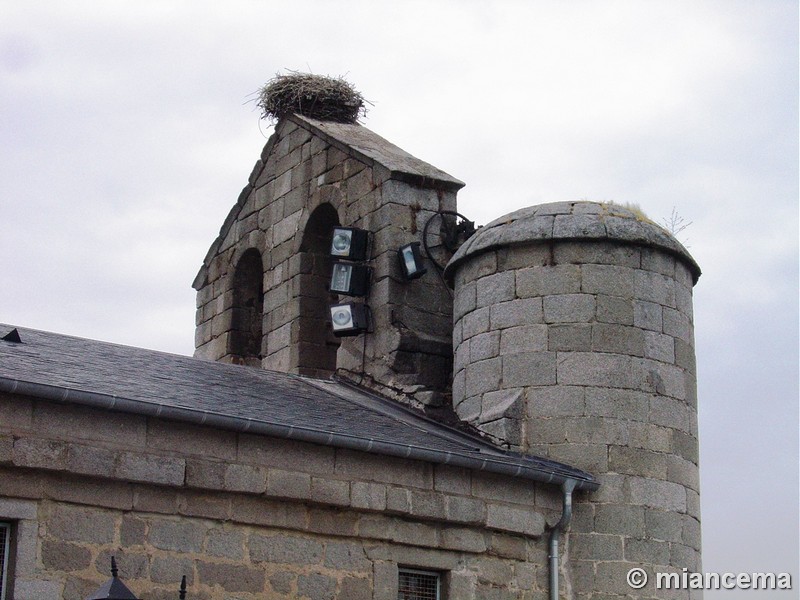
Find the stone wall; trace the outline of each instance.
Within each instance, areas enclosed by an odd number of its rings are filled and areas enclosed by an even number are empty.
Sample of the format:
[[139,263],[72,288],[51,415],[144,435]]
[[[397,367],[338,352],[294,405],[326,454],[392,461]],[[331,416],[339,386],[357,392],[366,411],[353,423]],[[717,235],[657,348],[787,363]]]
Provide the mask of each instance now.
[[559,518],[559,490],[507,477],[290,441],[199,427],[145,417],[62,405],[8,395],[0,397],[0,519],[15,522],[16,567],[13,577],[19,599],[81,600],[108,578],[110,555],[117,556],[122,578],[134,592],[151,600],[174,598],[182,574],[188,577],[190,598],[207,600],[280,598],[395,600],[398,565],[443,572],[452,598],[540,599],[547,587],[546,525]]
[[[579,501],[569,536],[566,576],[577,598],[589,598],[593,594],[630,594],[624,575],[635,565],[651,571],[700,570],[700,532],[696,378],[693,335],[692,290],[695,280],[690,257],[661,247],[632,244],[624,238],[640,228],[656,228],[621,208],[610,215],[606,206],[584,202],[553,204],[531,209],[504,233],[502,224],[484,231],[494,246],[465,256],[455,272],[454,331],[455,364],[454,403],[457,414],[499,441],[522,451],[571,464],[597,475],[602,488]],[[597,223],[603,224],[624,218],[619,241],[575,240],[597,234]],[[666,592],[647,588],[640,597],[662,598]],[[502,245],[504,236],[517,238],[515,244]],[[557,239],[560,224],[566,239]]]
[[[331,136],[307,120],[295,116],[281,121],[253,170],[248,184],[231,212],[194,283],[197,295],[196,357],[236,362],[237,358],[231,344],[234,303],[233,272],[245,252],[256,248],[263,259],[263,338],[261,342],[261,365],[268,369],[327,378],[335,368],[351,373],[367,385],[374,383],[386,393],[423,391],[419,397],[430,402],[435,393],[449,392],[452,361],[451,332],[452,315],[450,294],[433,272],[413,282],[402,282],[396,252],[400,246],[420,239],[425,223],[439,210],[455,210],[456,185],[394,171]],[[343,340],[333,361],[326,358],[328,351],[340,343],[329,332],[327,307],[329,299],[323,288],[330,276],[326,237],[323,255],[308,248],[309,227],[320,208],[329,207],[338,223],[325,223],[327,237],[335,224],[357,227],[371,231],[371,265],[373,273],[369,303],[374,317],[374,331],[363,338]],[[431,232],[437,234],[441,219],[433,219]],[[368,135],[360,126],[338,126],[353,128],[358,135]],[[371,139],[399,151],[370,132]]]

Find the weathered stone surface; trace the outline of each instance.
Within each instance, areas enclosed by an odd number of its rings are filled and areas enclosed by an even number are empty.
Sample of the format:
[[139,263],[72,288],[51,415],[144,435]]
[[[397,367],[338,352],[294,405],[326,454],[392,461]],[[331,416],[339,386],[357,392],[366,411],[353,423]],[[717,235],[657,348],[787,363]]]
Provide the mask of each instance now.
[[[546,326],[542,324],[535,324],[533,325],[526,325],[504,329],[501,333],[499,353],[503,355],[514,353],[529,352],[538,352],[548,350],[548,330]],[[487,335],[497,334],[499,332],[489,332]]]
[[496,306],[490,306],[475,309],[465,315],[462,322],[463,332],[463,338],[467,339],[484,332],[488,331],[490,322],[490,307],[492,311]]
[[[474,336],[470,339],[468,344],[461,345],[468,350],[469,362],[476,362],[496,357],[500,354],[500,332],[488,332]],[[459,359],[457,350],[456,357],[456,363],[458,363]],[[462,364],[466,364],[466,359]]]
[[483,277],[477,280],[477,307],[489,306],[501,302],[513,300],[515,297],[515,276],[514,272],[501,272]]
[[145,544],[146,522],[142,519],[131,515],[127,515],[122,518],[120,530],[120,542],[124,547],[139,546]]
[[115,518],[112,513],[91,508],[61,504],[55,506],[50,515],[48,533],[54,537],[62,540],[87,543],[110,543],[114,541],[116,527]]
[[682,513],[686,512],[686,492],[684,486],[670,482],[656,480],[640,477],[630,479],[631,503],[653,508],[658,508]]
[[668,363],[675,363],[675,347],[674,338],[668,335],[664,335],[653,331],[644,331],[644,357],[655,360]]
[[255,493],[263,493],[267,486],[267,469],[262,467],[238,464],[229,464],[225,470],[224,475],[224,488],[231,491]]
[[64,542],[57,540],[44,540],[42,544],[41,554],[44,567],[56,571],[78,571],[86,568],[90,566],[92,557],[89,549],[69,542]]
[[543,300],[544,320],[547,323],[574,323],[589,322],[594,319],[595,311],[595,296],[588,294],[563,294],[559,295],[544,296]]
[[425,463],[388,457],[380,457],[363,453],[339,449],[336,453],[335,474],[345,476],[357,480],[389,483],[399,485],[428,489],[432,489],[432,466]]
[[625,388],[633,388],[633,369],[631,357],[617,354],[607,354],[580,352],[558,352],[557,371],[559,384]]
[[57,470],[63,470],[67,467],[68,453],[68,445],[64,442],[31,438],[22,438],[15,441],[12,452],[13,461],[15,465],[23,467],[34,467]]
[[487,547],[485,535],[472,529],[464,528],[444,528],[441,534],[441,544],[444,548],[467,552],[480,553],[485,551]]
[[412,509],[411,506],[411,491],[405,489],[393,487],[387,487],[386,500],[386,510],[391,512],[402,513],[410,513]]
[[596,297],[596,319],[598,322],[611,323],[616,323],[624,325],[634,325],[634,312],[632,299],[599,294]]
[[117,453],[111,450],[89,446],[70,444],[68,451],[67,467],[70,471],[81,474],[90,475],[94,475],[102,477],[109,477],[113,474]]
[[484,502],[478,499],[458,496],[448,496],[446,499],[446,515],[449,520],[462,523],[471,523],[475,524],[483,522],[486,508]]
[[517,532],[535,536],[541,535],[544,531],[545,521],[543,516],[536,512],[519,508],[496,504],[487,504],[487,516],[486,523],[488,527],[501,530]]
[[311,482],[310,497],[313,501],[328,504],[345,506],[350,504],[350,484],[346,481],[334,480],[316,477],[312,477]]
[[545,385],[554,385],[557,381],[557,354],[552,352],[531,352],[505,355],[502,360],[502,379],[504,387],[540,386]]
[[249,548],[249,553],[251,561],[272,563],[291,564],[318,565],[322,563],[324,553],[323,546],[320,542],[309,538],[293,537],[282,535],[255,535],[250,537]]
[[578,443],[573,442],[562,444],[556,444],[548,446],[548,458],[586,470],[588,472],[595,473],[607,471],[609,468],[608,451],[606,444]]
[[524,268],[516,271],[516,281],[517,297],[522,298],[538,297],[558,294],[566,294],[579,293],[581,289],[581,271],[578,265],[553,265],[531,268]]
[[180,582],[182,577],[186,576],[188,585],[194,584],[194,561],[190,558],[183,558],[167,555],[153,557],[150,566],[150,579],[157,583],[172,584],[176,581]]
[[354,508],[358,508],[381,511],[386,509],[387,505],[387,490],[385,485],[379,483],[361,482],[353,482],[350,484],[351,504]]
[[635,271],[634,293],[635,297],[647,301],[667,307],[673,308],[676,306],[675,283],[672,278],[656,273],[640,270]]
[[21,598],[34,598],[38,600],[62,600],[63,596],[62,591],[64,587],[62,583],[56,581],[40,579],[20,579],[15,581],[14,590],[15,596]]
[[180,521],[161,518],[151,522],[148,533],[148,541],[156,548],[180,552],[201,552],[205,535],[205,527],[193,521]]
[[500,358],[493,358],[469,364],[466,369],[466,395],[471,396],[498,389],[503,372],[502,362]]
[[557,385],[559,386],[528,387],[527,391],[528,403],[528,415],[530,419],[538,419],[544,417],[571,416],[582,416],[586,410],[584,397],[585,387]]
[[196,566],[200,582],[209,586],[219,585],[229,592],[243,592],[258,593],[264,590],[266,579],[264,571],[260,569],[251,568],[247,566],[223,563],[214,563],[202,561],[197,561]]
[[667,542],[679,542],[682,540],[683,526],[685,516],[678,513],[655,509],[645,509],[646,529],[646,536],[648,539],[659,540]]
[[300,598],[307,598],[311,600],[333,600],[335,595],[336,585],[335,579],[321,574],[311,574],[307,575],[299,575],[297,582],[297,589]]
[[160,450],[173,451],[177,446],[183,450],[181,454],[228,460],[236,459],[236,433],[207,427],[201,427],[158,420],[154,419],[148,422],[147,431],[147,446]]
[[231,513],[238,522],[303,530],[307,526],[308,512],[304,505],[299,504],[274,502],[255,497],[240,497],[232,499],[231,506]]
[[570,545],[571,555],[577,559],[602,560],[623,560],[623,550],[622,537],[617,535],[603,534],[593,534],[576,534],[570,535]]
[[218,527],[208,531],[206,545],[206,550],[209,555],[235,560],[243,559],[245,535],[242,531]]
[[595,521],[595,530],[600,533],[623,535],[634,538],[643,538],[645,534],[645,509],[641,507],[633,507],[621,504],[600,504],[596,506]]
[[537,298],[520,299],[501,303],[491,306],[490,313],[490,321],[492,329],[501,329],[509,327],[528,325],[532,323],[543,323],[543,307],[541,298]]
[[552,352],[557,351],[569,351],[574,352],[587,351],[591,351],[592,347],[592,324],[584,323],[586,324],[574,324],[552,325],[547,328],[548,340],[548,344],[547,349]]
[[366,573],[370,571],[372,567],[372,563],[366,557],[363,547],[359,544],[351,543],[331,542],[326,544],[324,564],[327,568],[354,573]]
[[644,333],[640,328],[611,324],[605,324],[595,323],[592,327],[592,350],[596,352],[623,354],[631,356],[644,356],[645,347]]
[[122,479],[168,485],[182,485],[185,477],[185,460],[177,457],[152,455],[128,452],[122,452],[119,457],[115,469],[115,475]]
[[668,458],[666,454],[622,446],[611,446],[608,450],[609,460],[608,465],[610,470],[620,473],[643,476],[658,479],[667,479],[668,467]]
[[325,474],[331,472],[334,468],[334,460],[335,452],[333,448],[299,442],[292,440],[285,440],[244,434],[239,437],[238,456],[240,461],[261,466],[284,468],[288,465],[297,464],[302,464],[304,472]]
[[[119,413],[108,413],[85,407],[44,403],[39,403],[33,415],[32,425],[39,434],[50,438],[76,440],[80,439],[113,442],[127,448],[142,447],[145,441],[145,417]],[[95,424],[88,428],[84,424],[89,421]]]
[[340,590],[336,597],[339,600],[373,600],[372,587],[370,580],[362,577],[345,577],[341,583]]
[[662,332],[663,328],[663,307],[659,304],[636,299],[633,306],[634,314],[634,326],[658,332]]
[[471,472],[469,469],[447,466],[449,465],[438,465],[434,467],[434,489],[441,492],[463,495],[469,495],[471,486]]
[[291,498],[309,498],[311,493],[311,476],[305,473],[294,471],[284,471],[276,469],[270,469],[267,482],[267,494],[273,496]]

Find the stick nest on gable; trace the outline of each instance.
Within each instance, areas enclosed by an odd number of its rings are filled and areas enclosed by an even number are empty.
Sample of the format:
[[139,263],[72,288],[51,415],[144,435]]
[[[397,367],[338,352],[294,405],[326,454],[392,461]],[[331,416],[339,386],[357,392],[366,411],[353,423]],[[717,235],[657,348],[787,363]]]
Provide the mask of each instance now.
[[357,123],[359,118],[366,114],[365,100],[361,94],[348,82],[343,79],[309,74],[291,72],[286,75],[277,75],[265,84],[258,93],[257,106],[262,110],[262,118],[275,121],[287,115],[295,113],[318,120],[352,124]]

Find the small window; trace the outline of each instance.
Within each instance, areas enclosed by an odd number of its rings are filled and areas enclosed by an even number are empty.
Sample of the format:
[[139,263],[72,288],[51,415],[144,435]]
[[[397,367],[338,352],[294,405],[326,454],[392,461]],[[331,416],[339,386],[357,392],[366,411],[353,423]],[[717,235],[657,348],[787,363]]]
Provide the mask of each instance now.
[[399,573],[398,600],[440,600],[440,577],[439,573],[400,568]]
[[0,600],[4,600],[8,597],[7,589],[10,585],[8,581],[8,564],[10,561],[9,551],[10,547],[11,527],[9,523],[0,522]]

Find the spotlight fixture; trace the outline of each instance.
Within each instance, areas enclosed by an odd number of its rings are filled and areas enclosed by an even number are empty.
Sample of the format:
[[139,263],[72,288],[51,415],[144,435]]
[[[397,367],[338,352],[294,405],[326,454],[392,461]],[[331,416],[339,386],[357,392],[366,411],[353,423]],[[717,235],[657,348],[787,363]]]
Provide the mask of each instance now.
[[342,258],[355,261],[362,261],[366,259],[368,232],[365,230],[347,227],[334,227],[330,252],[331,256]]
[[339,261],[334,261],[329,288],[329,291],[352,296],[362,296],[366,295],[369,287],[370,269],[363,265],[350,263]]
[[400,262],[402,272],[406,280],[411,280],[422,276],[427,272],[427,268],[423,266],[423,258],[420,249],[420,242],[414,242],[400,248],[397,252]]
[[365,304],[347,303],[330,306],[330,310],[333,332],[336,337],[355,336],[367,331],[369,326],[368,309]]

